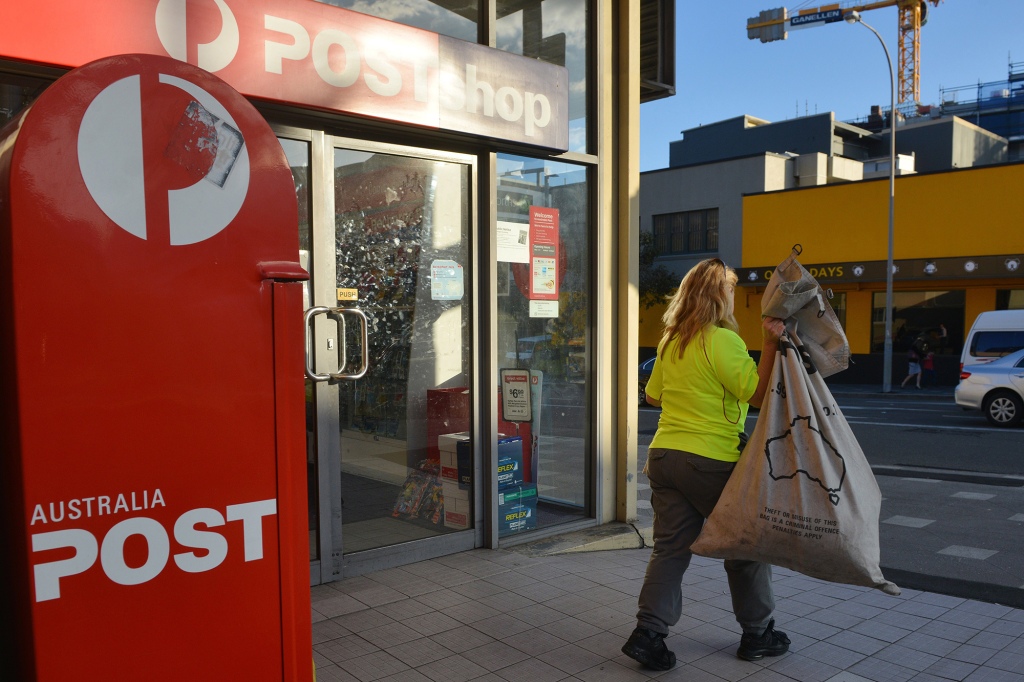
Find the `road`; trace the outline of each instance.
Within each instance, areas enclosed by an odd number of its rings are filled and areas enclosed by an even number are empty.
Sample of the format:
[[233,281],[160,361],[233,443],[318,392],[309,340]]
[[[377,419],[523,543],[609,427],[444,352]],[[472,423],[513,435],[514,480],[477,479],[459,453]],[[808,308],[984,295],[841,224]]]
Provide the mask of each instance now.
[[[1024,428],[991,428],[980,413],[963,411],[952,402],[952,391],[934,392],[899,391],[889,394],[858,388],[833,387],[833,394],[874,472],[883,496],[879,527],[882,572],[903,587],[926,590],[1024,607]],[[638,440],[641,469],[661,411],[654,408],[639,409]],[[641,475],[640,514],[650,516],[648,480]],[[746,423],[750,434],[757,418],[754,410]]]

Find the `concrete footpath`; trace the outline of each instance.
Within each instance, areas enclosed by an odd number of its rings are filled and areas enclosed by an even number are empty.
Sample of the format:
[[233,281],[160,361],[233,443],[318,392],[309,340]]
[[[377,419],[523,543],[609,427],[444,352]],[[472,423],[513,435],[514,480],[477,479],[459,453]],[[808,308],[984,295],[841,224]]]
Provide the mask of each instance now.
[[875,590],[824,582],[775,568],[776,625],[793,640],[788,654],[751,663],[735,657],[740,632],[732,614],[722,562],[696,556],[684,579],[684,613],[666,641],[679,660],[674,669],[662,673],[645,670],[619,651],[635,624],[636,603],[650,549],[637,549],[573,552],[526,545],[509,549],[471,551],[368,574],[312,588],[314,652],[318,681],[551,682],[574,679],[589,682],[640,682],[651,679],[697,682],[745,681],[754,682],[936,682],[947,679],[974,682],[1024,682],[1024,610],[908,589],[896,598]]
[[[983,600],[954,596],[969,580],[955,576],[920,589],[907,588],[914,571],[883,565],[883,571],[904,589],[897,598],[872,589],[825,582],[775,567],[776,625],[793,640],[789,654],[752,663],[735,658],[740,632],[732,614],[722,561],[695,557],[685,577],[683,616],[666,641],[679,660],[673,671],[646,671],[619,651],[635,624],[636,603],[650,551],[652,513],[640,503],[640,520],[634,524],[611,524],[498,550],[476,550],[364,575],[312,588],[314,651],[318,680],[439,682],[488,681],[554,682],[564,680],[623,682],[647,680],[785,682],[914,681],[1024,682],[1024,610],[1000,602],[1000,593],[989,590]],[[952,388],[914,390],[912,395],[951,399]],[[879,392],[875,387],[834,387],[833,394]],[[888,500],[887,484],[903,479],[883,476],[878,479]],[[1023,578],[1007,594],[1019,596]]]

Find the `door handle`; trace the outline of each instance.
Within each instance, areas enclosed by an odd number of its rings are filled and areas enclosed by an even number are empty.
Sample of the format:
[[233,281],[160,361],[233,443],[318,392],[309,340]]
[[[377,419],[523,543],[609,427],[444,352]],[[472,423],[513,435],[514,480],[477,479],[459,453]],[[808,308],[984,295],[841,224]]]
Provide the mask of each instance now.
[[[361,310],[354,308],[332,308],[324,306],[316,306],[308,309],[304,315],[304,323],[306,339],[306,351],[305,374],[311,381],[318,382],[334,380],[354,380],[363,377],[368,369],[368,321],[365,314]],[[315,345],[312,330],[312,321],[319,314],[327,314],[338,322],[340,330],[339,339],[339,344],[341,352],[339,367],[344,368],[347,363],[346,325],[345,320],[345,315],[353,315],[361,318],[361,367],[358,372],[350,373],[341,372],[331,373],[317,373],[312,365],[315,359]]]

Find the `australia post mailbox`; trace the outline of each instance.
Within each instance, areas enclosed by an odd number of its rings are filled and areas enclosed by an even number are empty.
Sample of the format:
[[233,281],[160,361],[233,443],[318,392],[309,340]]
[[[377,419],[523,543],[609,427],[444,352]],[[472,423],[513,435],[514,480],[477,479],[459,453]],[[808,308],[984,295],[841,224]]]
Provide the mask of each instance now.
[[284,153],[266,122],[247,101],[218,78],[186,64],[162,57],[131,55],[94,61],[63,76],[0,133],[0,502],[3,524],[1,621],[4,680],[309,680],[312,676],[305,469],[301,289],[294,185]]

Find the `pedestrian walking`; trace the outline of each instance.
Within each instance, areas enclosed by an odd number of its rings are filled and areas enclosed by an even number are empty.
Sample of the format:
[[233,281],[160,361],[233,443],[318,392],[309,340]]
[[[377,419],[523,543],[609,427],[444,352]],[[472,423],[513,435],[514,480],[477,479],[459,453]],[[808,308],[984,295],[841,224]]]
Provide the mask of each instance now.
[[928,351],[921,360],[922,378],[921,383],[925,386],[933,386],[937,385],[937,381],[934,364],[935,353],[931,351]]
[[910,380],[916,380],[916,388],[921,389],[921,358],[916,348],[912,346],[908,352],[908,374],[901,384],[901,388],[905,386]]
[[[748,404],[759,408],[767,391],[780,336],[785,328],[782,319],[767,317],[762,324],[763,345],[760,362],[755,365],[737,331],[734,310],[735,271],[716,258],[702,261],[685,275],[663,318],[664,330],[646,393],[648,402],[663,409],[645,467],[652,491],[654,546],[638,601],[637,625],[621,651],[652,670],[669,670],[677,660],[664,641],[671,627],[679,621],[682,608],[681,581],[692,557],[690,549],[720,496],[739,457]],[[774,628],[774,603],[770,565],[759,562],[728,560],[724,561],[735,616],[743,632],[736,655],[750,661],[787,652],[791,640]]]

